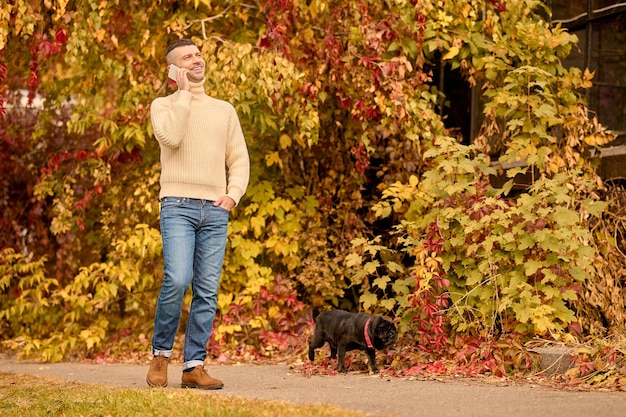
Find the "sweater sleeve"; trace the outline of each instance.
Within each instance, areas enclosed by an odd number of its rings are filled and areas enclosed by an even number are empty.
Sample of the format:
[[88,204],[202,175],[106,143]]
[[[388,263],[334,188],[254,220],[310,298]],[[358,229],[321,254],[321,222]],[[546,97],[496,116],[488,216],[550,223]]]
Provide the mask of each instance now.
[[163,145],[172,148],[176,148],[180,146],[185,135],[191,110],[192,93],[184,90],[180,90],[171,96],[157,98],[151,103],[150,114],[155,137]]
[[245,193],[249,182],[250,170],[250,164],[248,151],[244,136],[236,110],[232,106],[231,116],[229,122],[228,139],[226,149],[226,164],[228,168],[228,178],[227,195],[231,197],[237,205]]

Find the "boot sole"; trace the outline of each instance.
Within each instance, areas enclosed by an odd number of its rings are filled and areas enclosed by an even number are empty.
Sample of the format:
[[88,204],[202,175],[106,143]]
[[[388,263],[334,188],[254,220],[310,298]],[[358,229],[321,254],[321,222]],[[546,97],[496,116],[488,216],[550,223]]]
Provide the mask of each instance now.
[[215,390],[222,389],[224,385],[222,384],[207,386],[202,386],[195,384],[181,383],[181,388],[190,388],[206,390]]
[[159,385],[151,383],[147,377],[146,380],[146,381],[149,386],[155,388],[164,388],[168,386],[168,385],[167,381],[164,385]]

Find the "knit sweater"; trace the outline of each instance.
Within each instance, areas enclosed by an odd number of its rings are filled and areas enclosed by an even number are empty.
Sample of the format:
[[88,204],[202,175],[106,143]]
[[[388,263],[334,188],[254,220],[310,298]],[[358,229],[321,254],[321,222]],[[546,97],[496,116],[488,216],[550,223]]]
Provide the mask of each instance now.
[[190,91],[180,90],[168,96],[156,98],[151,105],[151,120],[155,136],[160,145],[161,155],[160,197],[184,197],[211,200],[215,200],[224,195],[231,197],[237,205],[245,192],[249,181],[250,165],[248,152],[245,140],[236,111],[230,103],[208,96],[204,89],[204,82],[192,83]]

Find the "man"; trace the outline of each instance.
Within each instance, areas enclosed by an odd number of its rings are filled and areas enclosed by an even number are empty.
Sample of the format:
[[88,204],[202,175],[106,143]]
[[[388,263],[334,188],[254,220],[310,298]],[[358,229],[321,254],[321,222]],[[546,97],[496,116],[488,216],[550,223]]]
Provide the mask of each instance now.
[[207,96],[204,89],[205,63],[198,48],[192,40],[182,39],[174,42],[167,48],[166,59],[169,68],[174,64],[177,68],[174,75],[178,90],[169,96],[156,98],[151,105],[151,122],[161,150],[160,198],[161,202],[160,224],[163,244],[164,266],[164,277],[157,304],[152,342],[153,358],[147,376],[147,383],[153,387],[167,387],[167,368],[180,318],[184,295],[191,284],[192,298],[185,336],[182,388],[219,389],[224,386],[221,381],[208,375],[204,368],[207,343],[211,332],[215,314],[218,288],[226,243],[229,211],[239,203],[247,188],[250,168],[248,151],[236,111],[230,103]]

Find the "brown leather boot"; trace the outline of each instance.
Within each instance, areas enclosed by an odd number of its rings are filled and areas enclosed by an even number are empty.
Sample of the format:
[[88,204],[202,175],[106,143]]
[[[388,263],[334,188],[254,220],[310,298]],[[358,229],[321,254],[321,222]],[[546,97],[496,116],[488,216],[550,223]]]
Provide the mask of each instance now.
[[203,365],[197,365],[193,371],[187,372],[183,372],[182,379],[181,388],[195,388],[208,390],[212,390],[219,389],[223,388],[223,383],[218,379],[211,377],[204,369]]
[[165,387],[168,385],[167,376],[167,368],[169,359],[162,355],[158,355],[153,357],[146,379],[149,386],[154,387]]

